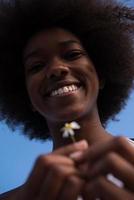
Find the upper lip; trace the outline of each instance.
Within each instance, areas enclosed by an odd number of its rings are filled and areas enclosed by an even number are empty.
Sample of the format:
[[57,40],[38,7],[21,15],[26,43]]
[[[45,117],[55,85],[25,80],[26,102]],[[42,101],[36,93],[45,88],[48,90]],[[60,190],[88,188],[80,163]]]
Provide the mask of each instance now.
[[49,96],[51,93],[53,91],[65,86],[74,85],[79,86],[82,84],[78,81],[66,80],[62,81],[59,81],[53,84],[48,86],[46,90],[47,91],[43,90],[45,91],[43,95],[45,96]]

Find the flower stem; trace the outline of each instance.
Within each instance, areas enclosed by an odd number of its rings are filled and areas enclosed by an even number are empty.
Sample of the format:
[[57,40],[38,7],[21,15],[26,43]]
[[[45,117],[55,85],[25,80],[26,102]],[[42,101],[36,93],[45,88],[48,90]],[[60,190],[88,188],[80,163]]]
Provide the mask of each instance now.
[[76,142],[75,137],[72,135],[70,135],[71,138],[74,144]]

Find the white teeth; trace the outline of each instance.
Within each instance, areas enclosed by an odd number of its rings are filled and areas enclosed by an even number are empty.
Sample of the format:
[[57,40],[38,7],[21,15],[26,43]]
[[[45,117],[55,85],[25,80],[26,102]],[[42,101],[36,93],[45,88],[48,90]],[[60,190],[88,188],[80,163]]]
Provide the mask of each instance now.
[[69,91],[68,87],[64,87],[63,90],[65,93]]
[[72,91],[73,90],[72,86],[69,86],[69,90]]
[[51,96],[56,96],[63,95],[63,94],[77,90],[79,88],[75,85],[71,85],[69,86],[65,86],[61,88],[60,88],[57,90],[55,90],[51,92]]
[[58,89],[58,94],[62,94],[64,92],[62,88]]
[[72,85],[72,90],[76,90],[78,88],[74,85]]

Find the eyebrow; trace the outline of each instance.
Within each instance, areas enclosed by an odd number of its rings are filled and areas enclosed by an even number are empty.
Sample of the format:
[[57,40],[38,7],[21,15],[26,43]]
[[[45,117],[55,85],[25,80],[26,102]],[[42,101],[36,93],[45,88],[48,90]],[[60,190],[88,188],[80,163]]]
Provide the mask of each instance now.
[[[33,57],[39,55],[39,53],[42,49],[43,48],[38,48],[25,55],[24,56],[24,57],[25,62],[28,58]],[[65,41],[62,41],[57,44],[62,47],[64,46],[68,46],[72,44],[79,44],[80,46],[80,42],[77,40],[69,40]]]
[[65,41],[59,42],[59,45],[62,46],[66,46],[67,44],[67,46],[74,43],[77,44],[81,45],[79,44],[81,43],[77,40],[69,40]]

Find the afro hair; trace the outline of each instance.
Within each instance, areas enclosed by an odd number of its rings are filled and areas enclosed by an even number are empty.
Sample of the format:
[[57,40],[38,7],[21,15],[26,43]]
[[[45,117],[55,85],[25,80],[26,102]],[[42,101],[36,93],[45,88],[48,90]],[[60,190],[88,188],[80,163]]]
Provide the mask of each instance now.
[[28,39],[38,32],[49,28],[58,27],[68,30],[74,34],[79,38],[93,62],[99,76],[103,77],[105,81],[105,87],[100,91],[98,99],[98,108],[101,121],[104,126],[106,125],[109,119],[114,119],[116,115],[125,105],[133,86],[134,72],[134,10],[112,0],[55,0],[11,0],[1,1],[0,2],[0,85],[0,119],[6,121],[10,128],[16,128],[17,126],[21,126],[24,134],[30,138],[45,139],[49,138],[49,131],[45,120],[39,113],[31,111],[31,103],[26,88],[23,61],[23,51]]

